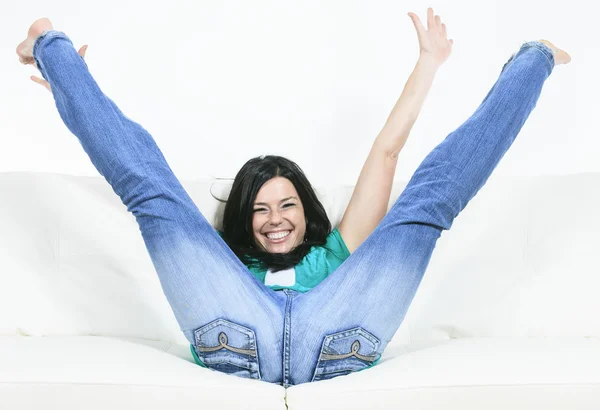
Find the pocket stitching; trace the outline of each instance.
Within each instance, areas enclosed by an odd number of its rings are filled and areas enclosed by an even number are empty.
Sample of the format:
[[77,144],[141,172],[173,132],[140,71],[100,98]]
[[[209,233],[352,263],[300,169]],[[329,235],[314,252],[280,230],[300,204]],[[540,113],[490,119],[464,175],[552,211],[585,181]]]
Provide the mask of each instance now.
[[[323,341],[319,355],[319,356],[311,382],[314,382],[321,364],[324,356],[329,358],[324,360],[337,360],[354,356],[361,360],[374,362],[376,361],[377,351],[381,343],[378,338],[377,338],[365,329],[361,327],[356,327],[351,329],[326,336]],[[360,341],[358,344],[358,348],[355,353],[352,351],[352,347],[350,352],[342,355],[330,355],[323,353],[324,348],[329,345],[334,341],[342,338],[346,338],[359,335],[363,337],[368,341],[372,343],[371,347],[374,351],[374,355],[371,360],[371,356],[364,356],[357,353],[360,348]],[[340,370],[320,373],[320,375],[324,375],[339,372]],[[354,346],[357,340],[350,346]],[[368,361],[362,358],[368,358]]]
[[[215,352],[224,349],[248,356],[247,360],[242,359],[245,365],[241,366],[239,364],[226,361],[224,363],[248,370],[250,372],[256,372],[259,380],[261,379],[259,365],[255,332],[251,329],[229,321],[223,318],[219,318],[195,330],[194,332],[197,354]],[[215,346],[207,346],[200,340],[201,336],[214,329],[219,325],[223,325],[227,328],[237,331],[246,336],[247,342],[246,342],[250,349],[242,349],[227,345],[227,336],[223,331],[218,334],[219,345]],[[252,370],[252,364],[256,360],[257,370]]]

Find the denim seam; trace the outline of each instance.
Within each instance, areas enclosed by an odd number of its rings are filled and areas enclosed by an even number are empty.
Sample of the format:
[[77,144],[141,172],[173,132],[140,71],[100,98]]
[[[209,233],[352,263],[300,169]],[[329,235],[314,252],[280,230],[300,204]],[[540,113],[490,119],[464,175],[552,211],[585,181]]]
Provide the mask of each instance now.
[[287,297],[285,310],[284,325],[284,348],[283,355],[284,353],[283,362],[283,387],[286,388],[290,386],[289,382],[290,360],[290,335],[291,308],[293,295],[289,293],[287,289],[283,290]]

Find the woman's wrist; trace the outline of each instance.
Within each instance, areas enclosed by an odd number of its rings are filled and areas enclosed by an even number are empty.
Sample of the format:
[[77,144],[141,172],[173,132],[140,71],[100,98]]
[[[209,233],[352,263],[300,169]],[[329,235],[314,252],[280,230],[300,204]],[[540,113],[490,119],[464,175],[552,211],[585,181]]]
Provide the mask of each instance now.
[[421,53],[417,62],[417,65],[425,68],[426,69],[435,73],[439,68],[441,65],[432,54],[428,53]]

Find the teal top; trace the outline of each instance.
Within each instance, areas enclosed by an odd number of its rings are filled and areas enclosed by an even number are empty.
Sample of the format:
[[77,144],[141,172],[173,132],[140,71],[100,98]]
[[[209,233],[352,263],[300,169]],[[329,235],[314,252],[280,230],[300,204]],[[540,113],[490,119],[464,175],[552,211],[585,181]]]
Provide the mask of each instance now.
[[[296,265],[292,268],[274,273],[266,269],[258,269],[248,266],[251,273],[262,283],[274,290],[291,289],[300,292],[306,292],[316,286],[344,262],[351,255],[339,232],[337,227],[326,237],[326,243],[322,246],[313,246],[308,254]],[[196,353],[193,345],[189,345],[194,357],[195,362],[202,367],[208,367],[201,362]],[[374,366],[380,360],[378,359],[368,367]],[[221,232],[217,231],[220,236],[222,236]]]
[[248,267],[252,274],[262,283],[274,290],[291,289],[300,292],[307,292],[322,281],[345,261],[351,255],[336,227],[326,238],[326,243],[322,246],[313,246],[308,254],[296,265],[292,268],[274,273],[266,269],[257,269],[251,266]]

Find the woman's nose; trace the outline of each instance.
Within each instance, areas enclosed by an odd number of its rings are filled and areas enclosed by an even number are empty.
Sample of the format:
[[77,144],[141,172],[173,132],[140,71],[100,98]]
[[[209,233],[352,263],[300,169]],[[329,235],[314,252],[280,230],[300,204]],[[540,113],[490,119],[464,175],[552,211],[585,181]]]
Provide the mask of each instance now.
[[270,223],[273,225],[277,225],[281,224],[282,220],[281,214],[277,211],[275,211],[271,213]]

